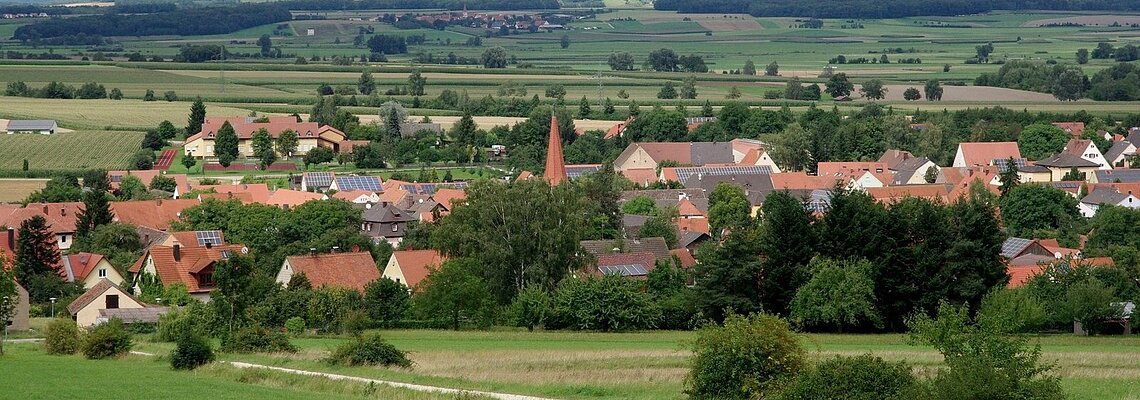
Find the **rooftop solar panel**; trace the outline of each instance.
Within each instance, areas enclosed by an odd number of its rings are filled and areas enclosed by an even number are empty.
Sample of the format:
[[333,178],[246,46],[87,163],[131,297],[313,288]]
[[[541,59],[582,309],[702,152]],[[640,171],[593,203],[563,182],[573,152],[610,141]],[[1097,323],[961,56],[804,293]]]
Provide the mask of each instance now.
[[1014,258],[1031,243],[1031,240],[1022,238],[1011,237],[1004,242],[1001,249],[1001,254],[1007,258]]
[[334,174],[330,172],[309,172],[304,175],[307,186],[320,187],[330,187],[334,178]]
[[196,231],[195,234],[199,247],[200,246],[212,245],[211,246],[223,244],[221,232],[219,231]]
[[339,177],[335,178],[336,186],[339,191],[362,190],[377,192],[383,191],[380,177],[370,176],[348,176],[346,177]]
[[771,174],[771,168],[767,166],[727,166],[723,167],[682,167],[674,169],[681,184],[686,184],[689,179],[695,175],[723,176],[724,175],[750,175]]

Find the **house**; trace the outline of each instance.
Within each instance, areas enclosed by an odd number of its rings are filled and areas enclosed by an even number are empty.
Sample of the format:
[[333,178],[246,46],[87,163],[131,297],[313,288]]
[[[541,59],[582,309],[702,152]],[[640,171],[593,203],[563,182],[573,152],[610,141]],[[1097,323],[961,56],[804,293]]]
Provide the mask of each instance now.
[[[78,326],[86,328],[100,324],[114,318],[121,318],[125,323],[144,322],[156,323],[160,315],[167,311],[167,307],[150,307],[137,299],[122,288],[107,280],[100,280],[96,285],[92,287],[67,306],[68,311],[76,322]],[[134,312],[122,312],[129,309]]]
[[[720,183],[725,183],[740,187],[752,207],[751,212],[755,215],[765,198],[774,190],[771,176],[766,174],[744,174],[740,175],[719,175],[705,176],[694,179],[686,180],[685,188],[699,188],[708,193],[712,193]],[[697,205],[703,211],[707,213],[708,207],[707,198]]]
[[1092,140],[1076,139],[1072,139],[1066,145],[1062,151],[1064,153],[1079,157],[1085,160],[1099,165],[1099,169],[1105,170],[1112,169],[1113,166],[1100,151]]
[[752,149],[747,152],[744,157],[740,159],[737,164],[743,166],[762,166],[768,168],[773,173],[780,173],[781,171],[769,154],[766,150],[761,148],[762,149]]
[[1094,173],[1095,179],[1091,182],[1098,183],[1133,183],[1140,182],[1140,169],[1116,169],[1114,170],[1099,170]]
[[712,239],[710,235],[704,232],[686,231],[687,232],[682,232],[678,239],[678,248],[686,250],[691,254],[697,254],[698,251],[701,245]]
[[1095,216],[1099,208],[1104,204],[1136,209],[1140,208],[1140,199],[1134,194],[1130,192],[1124,193],[1119,192],[1116,188],[1109,186],[1101,186],[1096,188],[1090,193],[1079,201],[1078,207],[1082,216],[1089,218]]
[[321,193],[315,193],[285,189],[276,189],[269,197],[266,203],[270,205],[288,210],[299,206],[305,202],[327,200],[328,196]]
[[353,175],[351,176],[341,176],[335,177],[329,187],[329,189],[339,191],[364,190],[375,192],[382,192],[384,187],[382,179],[378,176],[359,176]]
[[1050,257],[1054,257],[1054,253],[1047,249],[1036,240],[1014,237],[1010,237],[1004,241],[999,254],[1007,260],[1013,260],[1026,255],[1034,255]]
[[155,200],[111,202],[110,207],[114,215],[114,221],[137,226],[145,226],[160,230],[168,230],[171,222],[181,219],[183,210],[202,203],[196,199],[159,199]]
[[635,184],[645,188],[655,182],[661,181],[656,170],[651,168],[636,168],[634,169],[627,169],[623,171],[617,171]]
[[107,176],[112,190],[117,191],[121,188],[121,184],[123,179],[129,176],[135,176],[141,183],[149,188],[151,181],[156,177],[160,175],[162,171],[151,169],[153,170],[124,170],[108,171]]
[[1082,136],[1085,129],[1085,125],[1084,122],[1054,122],[1053,125],[1070,135],[1072,139],[1080,139]]
[[59,250],[68,250],[74,242],[76,226],[76,216],[83,208],[83,202],[67,202],[65,203],[30,203],[23,207],[0,207],[0,226],[5,226],[11,228],[19,228],[24,221],[38,215],[43,217],[47,222],[49,228],[56,238],[56,245]]
[[892,173],[888,169],[886,163],[878,162],[819,162],[817,166],[817,176],[828,177],[844,182],[848,188],[862,190],[873,188],[884,187],[893,181]]
[[617,158],[614,163],[615,170],[620,171],[631,169],[648,169],[655,170],[663,161],[671,161],[680,165],[701,166],[708,164],[731,164],[735,161],[731,144],[727,142],[647,142],[643,143],[631,143]]
[[446,259],[438,250],[400,250],[393,252],[384,269],[382,276],[415,290],[421,281],[433,270],[439,268]]
[[305,255],[287,256],[275,279],[278,284],[287,285],[292,277],[296,274],[304,274],[314,288],[325,287],[336,287],[354,290],[363,293],[366,286],[370,283],[380,278],[380,273],[371,254],[366,251],[353,251],[349,252],[338,252],[323,254],[312,253]]
[[201,159],[215,157],[214,146],[215,137],[224,123],[229,122],[238,136],[238,152],[240,156],[253,157],[252,135],[264,128],[274,140],[286,131],[293,131],[298,136],[298,145],[296,151],[290,154],[284,154],[280,156],[297,156],[306,154],[310,150],[317,147],[325,147],[337,151],[340,145],[346,138],[345,134],[329,126],[322,126],[314,122],[297,122],[296,118],[291,116],[267,117],[261,119],[253,117],[228,117],[206,118],[201,131],[187,138],[184,147],[184,155]]
[[603,240],[588,240],[579,242],[583,249],[596,258],[607,254],[624,253],[649,253],[653,255],[655,261],[668,262],[672,260],[668,244],[660,237],[651,237],[625,241]]
[[[1051,170],[1046,167],[1030,163],[1023,159],[1014,159],[1011,165],[1010,159],[994,159],[993,164],[999,174],[1006,172],[1010,166],[1014,167],[1017,171],[1020,183],[1030,183],[1039,182],[1044,183],[1053,182]],[[1000,178],[992,183],[1000,187]]]
[[629,123],[633,121],[635,117],[630,115],[625,121],[617,123],[608,129],[607,130],[604,135],[604,139],[610,139],[623,136]]
[[332,186],[335,175],[333,172],[306,172],[302,174],[301,181],[301,190],[308,192],[323,192],[329,190]]
[[75,283],[81,283],[86,290],[94,287],[100,280],[107,280],[116,285],[121,285],[126,279],[110,264],[108,259],[103,255],[84,252],[62,256],[59,268],[60,275],[68,282]]
[[374,204],[380,202],[380,196],[373,192],[365,190],[352,190],[337,192],[331,198],[345,201],[356,204],[366,204],[370,203]]
[[418,219],[414,214],[390,204],[382,204],[384,205],[370,207],[363,211],[363,221],[361,229],[372,238],[375,243],[386,241],[393,246],[397,246],[407,232],[407,224]]
[[48,135],[53,134],[59,129],[55,120],[10,120],[5,128],[6,134],[27,133],[35,134],[35,133]]
[[171,246],[153,246],[145,250],[143,254],[130,269],[136,289],[143,275],[153,275],[166,287],[178,283],[185,285],[191,297],[204,302],[209,302],[209,293],[214,289],[215,283],[213,277],[215,263],[238,254],[246,254],[249,249],[239,244],[223,245],[185,246],[178,243]]
[[1130,157],[1135,157],[1137,150],[1136,145],[1127,140],[1115,141],[1112,146],[1104,155],[1105,160],[1113,167],[1123,167],[1127,166],[1127,162]]
[[596,256],[596,262],[591,269],[587,269],[587,274],[594,275],[613,275],[630,278],[643,280],[647,278],[648,273],[654,269],[656,265],[656,259],[653,253],[645,252],[632,252],[630,253],[620,253],[604,254]]
[[1084,180],[1089,180],[1094,179],[1096,171],[1100,169],[1101,165],[1078,156],[1067,153],[1060,153],[1051,157],[1036,162],[1035,165],[1048,168],[1050,172],[1051,181],[1062,181],[1066,174],[1070,173],[1074,169],[1085,176]]
[[993,165],[993,160],[998,159],[1007,159],[1011,158],[1018,159],[1022,158],[1019,148],[1016,142],[964,142],[959,144],[952,167],[959,167],[989,166]]
[[[940,167],[926,157],[916,157],[909,152],[901,150],[887,150],[880,158],[877,162],[885,164],[888,170],[894,173],[893,180],[888,184],[893,185],[915,185],[944,182],[945,178],[940,174]],[[934,182],[929,182],[925,179],[929,169],[934,168],[935,179]]]

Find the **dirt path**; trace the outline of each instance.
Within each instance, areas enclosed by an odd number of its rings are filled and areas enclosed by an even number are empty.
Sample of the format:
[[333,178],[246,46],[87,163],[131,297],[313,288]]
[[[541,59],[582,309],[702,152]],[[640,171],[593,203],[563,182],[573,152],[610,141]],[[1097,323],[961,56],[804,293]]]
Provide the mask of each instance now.
[[[360,377],[278,367],[234,361],[224,361],[237,368],[258,368],[299,375],[320,377],[333,380],[342,380],[378,384],[424,392],[430,392],[461,395],[472,395],[489,397],[502,400],[553,400],[551,399],[530,396],[449,388],[380,380]],[[147,356],[155,356],[154,354],[136,351],[131,351],[131,354]]]

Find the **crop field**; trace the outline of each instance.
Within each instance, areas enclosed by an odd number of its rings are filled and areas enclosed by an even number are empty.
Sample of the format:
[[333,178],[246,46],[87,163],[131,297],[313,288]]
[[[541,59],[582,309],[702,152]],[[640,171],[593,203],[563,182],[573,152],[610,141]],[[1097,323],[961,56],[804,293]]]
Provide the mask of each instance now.
[[[337,338],[304,338],[293,341],[303,350],[294,355],[224,355],[222,359],[247,361],[279,366],[449,387],[485,390],[569,399],[682,399],[683,381],[687,373],[689,353],[686,346],[694,337],[692,332],[591,333],[581,332],[529,332],[509,331],[474,332],[426,331],[383,331],[383,335],[397,347],[408,351],[416,366],[411,370],[329,366],[319,360],[345,339]],[[1140,356],[1140,339],[1133,337],[1096,337],[1044,336],[1038,339],[1044,350],[1044,359],[1058,363],[1057,372],[1072,399],[1140,399],[1140,365],[1134,361]],[[802,343],[813,358],[870,353],[892,361],[905,360],[919,373],[928,373],[941,365],[941,356],[931,348],[908,345],[906,335],[810,335],[802,335]],[[140,343],[141,350],[157,352],[169,351],[170,344]]]
[[[139,100],[73,100],[12,97],[1,97],[0,118],[13,119],[55,119],[61,127],[79,130],[143,130],[155,127],[163,120],[169,120],[177,126],[184,126],[189,114],[190,102],[170,102],[162,101],[146,102]],[[243,116],[249,114],[249,110],[231,107],[207,104],[207,113],[211,116]]]
[[0,203],[19,202],[24,200],[34,191],[43,189],[46,185],[47,179],[11,179],[5,178],[0,180]]
[[[0,386],[6,395],[19,394],[20,398],[31,400],[94,398],[109,399],[113,398],[214,399],[248,399],[297,400],[317,398],[339,400],[362,399],[427,400],[455,399],[453,395],[418,392],[386,386],[344,382],[312,377],[303,377],[261,370],[242,370],[218,364],[207,366],[191,372],[173,371],[166,359],[156,360],[150,357],[133,355],[117,360],[87,360],[79,356],[54,356],[45,354],[40,344],[5,345],[6,354],[0,358]],[[93,384],[58,384],[64,382],[75,382],[75,376],[82,376]],[[479,397],[468,396],[463,398],[475,399]]]
[[107,131],[78,131],[50,135],[28,134],[0,135],[0,170],[18,170],[22,168],[23,159],[28,159],[30,169],[42,170],[59,169],[67,169],[71,170],[91,168],[114,169],[124,169],[128,164],[129,159],[140,147],[144,135],[139,132]]

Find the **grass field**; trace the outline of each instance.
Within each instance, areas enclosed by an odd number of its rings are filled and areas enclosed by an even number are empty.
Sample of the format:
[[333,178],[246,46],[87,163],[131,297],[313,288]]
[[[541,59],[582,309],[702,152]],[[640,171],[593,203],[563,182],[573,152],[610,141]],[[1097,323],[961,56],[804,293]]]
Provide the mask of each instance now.
[[24,159],[28,160],[30,169],[84,169],[88,168],[121,169],[126,167],[130,158],[140,147],[144,135],[139,132],[107,131],[78,131],[50,135],[28,134],[0,135],[0,169],[13,170],[20,170]]
[[[0,118],[15,119],[54,119],[64,128],[79,130],[142,130],[154,128],[163,120],[170,120],[176,127],[185,126],[188,117],[190,106],[190,102],[170,102],[162,101],[146,102],[139,100],[79,100],[45,99],[14,97],[0,97]],[[249,110],[207,104],[207,112],[209,116],[244,116],[249,114]],[[3,159],[0,163],[12,161]]]
[[[381,385],[341,382],[320,378],[299,376],[261,370],[242,370],[218,364],[207,366],[192,372],[173,371],[166,360],[142,356],[131,356],[117,360],[87,360],[79,356],[51,356],[45,354],[39,344],[5,345],[6,354],[0,358],[0,397],[9,398],[13,396],[28,400],[81,399],[127,399],[158,398],[174,400],[183,399],[252,399],[297,400],[317,398],[339,400],[358,399],[434,400],[458,398],[452,395],[418,392]],[[463,399],[478,399],[474,395]]]
[[37,190],[43,189],[46,185],[47,179],[0,179],[0,203],[15,202],[19,202],[27,198],[28,195]]
[[[294,355],[224,355],[223,359],[250,361],[291,368],[307,369],[433,385],[571,399],[682,399],[683,380],[687,373],[687,345],[694,337],[692,332],[655,332],[611,334],[574,332],[517,332],[384,331],[383,335],[399,348],[409,351],[416,367],[410,371],[394,369],[331,367],[319,360],[345,339],[334,338],[308,338],[295,340],[301,351]],[[1140,399],[1140,365],[1135,361],[1140,355],[1140,338],[1045,336],[1039,339],[1047,360],[1056,363],[1065,388],[1073,399]],[[889,360],[905,360],[919,373],[927,373],[941,364],[941,356],[931,348],[908,345],[905,335],[812,335],[802,335],[802,343],[813,358],[871,353]],[[168,352],[169,344],[141,343],[143,351]]]

